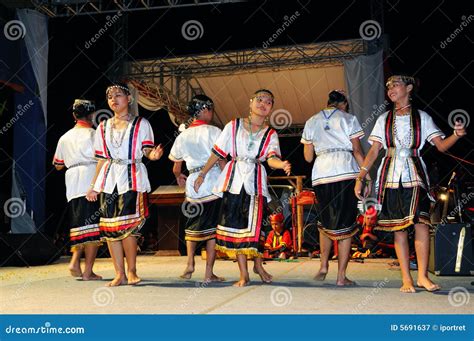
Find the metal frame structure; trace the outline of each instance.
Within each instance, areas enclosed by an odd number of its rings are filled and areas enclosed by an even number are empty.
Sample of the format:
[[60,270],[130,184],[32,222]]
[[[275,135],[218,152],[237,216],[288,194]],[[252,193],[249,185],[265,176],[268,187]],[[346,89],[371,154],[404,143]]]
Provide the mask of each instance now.
[[97,0],[93,1],[83,0],[31,0],[33,6],[39,11],[47,15],[51,18],[79,16],[84,15],[110,14],[118,11],[127,12],[145,11],[152,10],[204,6],[217,6],[222,4],[244,2],[243,0],[154,0]]
[[256,72],[265,69],[277,70],[286,69],[293,69],[310,65],[341,65],[344,60],[353,58],[360,55],[366,55],[368,51],[368,42],[362,39],[334,41],[278,47],[233,51],[209,54],[194,55],[134,62],[129,64],[130,76],[135,78],[150,79],[173,77],[195,77],[201,75],[210,76],[235,74],[241,72]]
[[[185,108],[185,104],[195,95],[203,92],[197,80],[200,76],[212,76],[233,75],[239,73],[258,72],[264,70],[270,70],[275,71],[302,68],[313,66],[341,65],[345,59],[351,59],[357,56],[368,54],[369,42],[361,39],[334,41],[298,45],[223,52],[219,53],[195,55],[130,62],[126,68],[130,72],[123,77],[141,83],[144,87],[156,89],[155,98],[160,96],[160,93],[174,93],[176,98],[171,101],[171,96],[163,96],[162,101],[164,106],[178,110],[173,112],[178,121],[185,120],[187,116],[184,112],[180,112],[179,109]],[[278,132],[280,136],[298,136],[304,126],[292,126]]]

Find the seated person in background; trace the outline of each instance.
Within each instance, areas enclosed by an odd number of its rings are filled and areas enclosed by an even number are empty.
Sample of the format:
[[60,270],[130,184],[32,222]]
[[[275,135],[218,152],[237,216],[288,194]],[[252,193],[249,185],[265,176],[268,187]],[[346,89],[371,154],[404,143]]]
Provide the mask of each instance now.
[[291,236],[288,230],[285,230],[283,223],[284,221],[284,217],[282,213],[278,213],[270,215],[269,219],[273,230],[268,234],[264,247],[264,259],[273,259],[275,258],[284,259],[292,258],[292,243]]

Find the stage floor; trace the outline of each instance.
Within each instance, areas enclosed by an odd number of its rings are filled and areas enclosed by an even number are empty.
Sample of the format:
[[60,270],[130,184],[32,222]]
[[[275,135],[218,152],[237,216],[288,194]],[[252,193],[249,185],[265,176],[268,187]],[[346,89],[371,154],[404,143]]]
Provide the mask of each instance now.
[[317,282],[312,279],[319,266],[319,260],[304,258],[291,262],[267,262],[266,268],[274,277],[274,284],[263,285],[256,274],[251,274],[251,285],[243,288],[232,287],[232,283],[238,279],[238,265],[231,261],[216,261],[215,273],[226,278],[226,282],[208,285],[198,282],[203,279],[204,261],[196,256],[196,271],[192,280],[183,280],[178,277],[184,269],[186,257],[177,257],[138,256],[138,273],[144,281],[138,285],[107,288],[103,285],[113,277],[113,267],[110,259],[97,259],[95,271],[104,277],[104,281],[83,282],[70,276],[67,270],[68,258],[61,258],[57,264],[27,268],[0,268],[0,310],[2,314],[413,314],[472,314],[474,288],[471,284],[474,277],[431,277],[443,287],[441,291],[434,293],[418,290],[416,294],[403,294],[399,292],[400,280],[399,270],[391,265],[392,259],[367,260],[363,263],[350,262],[348,277],[357,282],[358,287],[340,288],[335,286],[337,263],[331,261],[329,274],[324,282]]

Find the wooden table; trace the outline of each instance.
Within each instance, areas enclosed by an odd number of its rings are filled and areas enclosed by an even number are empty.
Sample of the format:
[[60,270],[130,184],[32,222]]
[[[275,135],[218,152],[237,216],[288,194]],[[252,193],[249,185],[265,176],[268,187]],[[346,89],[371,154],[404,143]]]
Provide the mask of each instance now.
[[157,229],[158,235],[158,250],[155,256],[179,256],[185,253],[184,226],[186,217],[184,217],[181,210],[181,206],[185,198],[185,188],[177,186],[160,186],[148,196],[150,204],[156,204],[158,213],[158,225]]

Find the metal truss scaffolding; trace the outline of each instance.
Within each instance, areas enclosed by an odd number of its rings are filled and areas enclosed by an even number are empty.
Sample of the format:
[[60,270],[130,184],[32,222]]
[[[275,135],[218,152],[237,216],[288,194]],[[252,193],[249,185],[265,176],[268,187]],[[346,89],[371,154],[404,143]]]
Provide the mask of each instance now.
[[[331,65],[341,65],[345,59],[351,59],[360,55],[366,55],[368,50],[368,43],[361,39],[352,40],[335,41],[279,47],[224,52],[218,53],[186,56],[130,62],[125,69],[130,71],[125,77],[146,88],[148,92],[154,92],[154,98],[160,100],[165,107],[173,108],[172,112],[180,123],[188,117],[183,110],[193,95],[202,93],[197,78],[221,75],[230,75],[268,70],[276,71],[286,69],[292,69],[312,67],[321,67]],[[303,127],[292,127],[281,133],[287,136],[296,136]],[[169,95],[174,93],[174,98]]]
[[241,0],[226,0],[222,1],[202,0],[97,0],[93,1],[79,0],[32,0],[31,2],[36,9],[52,18],[61,17],[70,17],[80,15],[91,15],[117,13],[117,11],[128,12],[143,11],[163,9],[179,8],[201,6],[211,5],[212,6],[217,6],[222,4],[244,2]]

